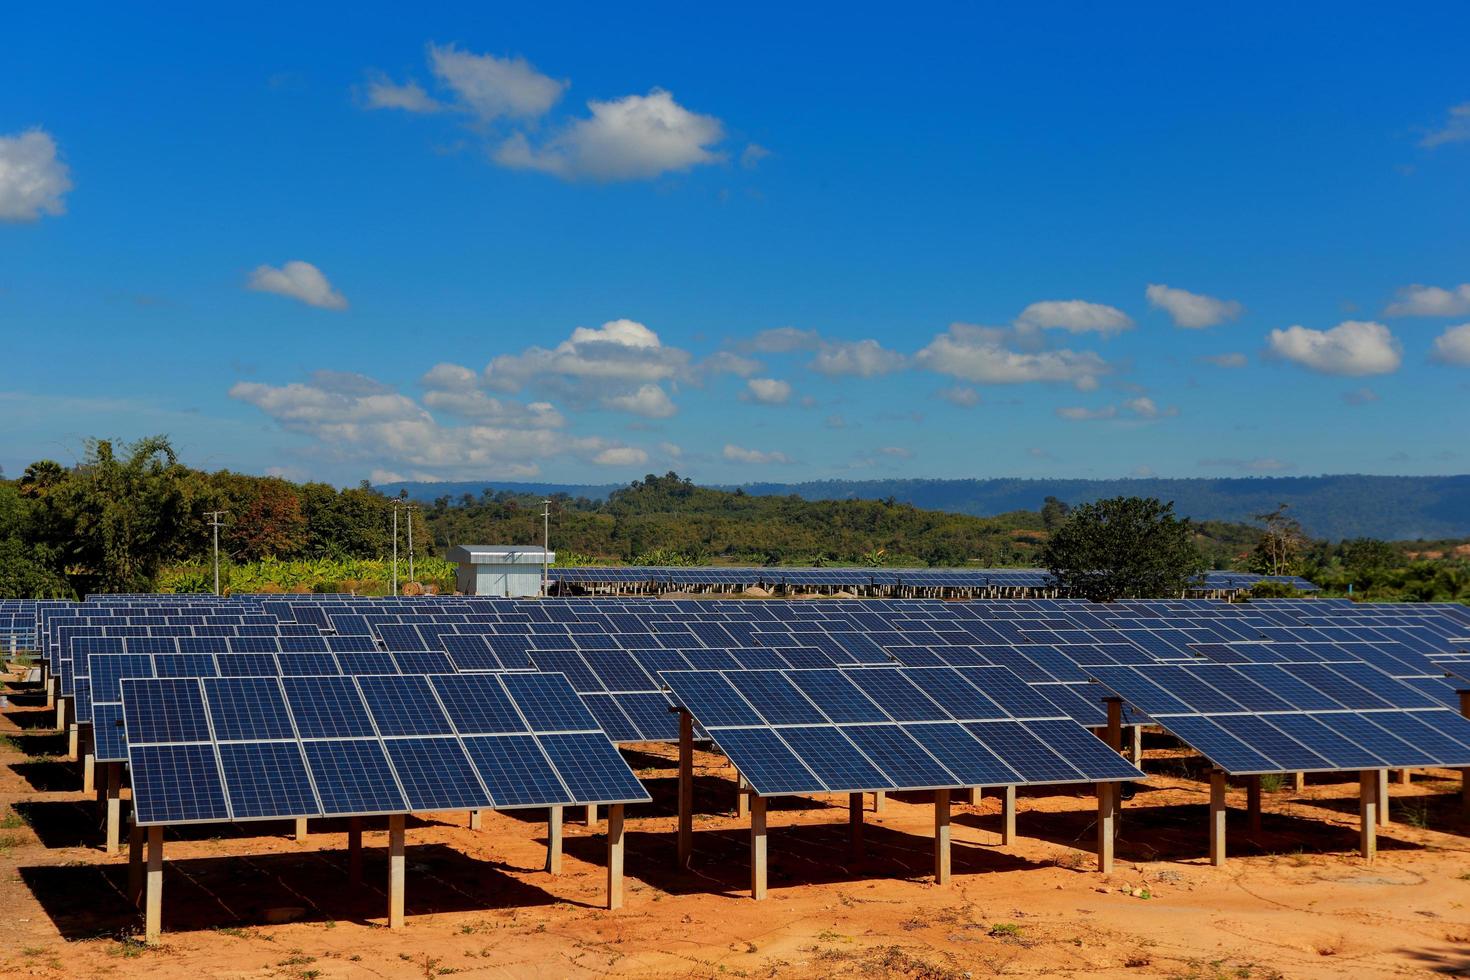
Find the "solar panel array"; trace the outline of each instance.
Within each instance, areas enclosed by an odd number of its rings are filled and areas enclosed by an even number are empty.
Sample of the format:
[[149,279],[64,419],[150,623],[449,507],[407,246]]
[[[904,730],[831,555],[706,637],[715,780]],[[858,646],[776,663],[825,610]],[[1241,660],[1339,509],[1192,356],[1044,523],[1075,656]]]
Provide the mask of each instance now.
[[1233,775],[1437,766],[1470,766],[1470,722],[1419,690],[1358,659],[1341,662],[1157,665],[1150,667],[1104,666],[1092,670],[1099,681],[1222,769]]
[[137,824],[146,825],[562,805],[645,802],[651,799],[562,676],[524,672],[520,674],[239,677],[121,679],[120,686]]
[[1001,667],[917,668],[857,668],[662,672],[678,703],[697,719],[758,795],[932,789],[1014,784],[1088,782],[1144,778],[1142,773],[1064,715],[1011,672]]

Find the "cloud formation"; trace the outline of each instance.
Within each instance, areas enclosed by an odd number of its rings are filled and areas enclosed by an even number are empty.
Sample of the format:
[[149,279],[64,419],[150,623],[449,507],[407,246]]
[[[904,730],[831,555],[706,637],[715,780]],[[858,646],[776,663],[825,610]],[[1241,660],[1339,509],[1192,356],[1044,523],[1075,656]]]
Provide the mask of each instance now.
[[972,387],[964,385],[956,385],[941,389],[937,392],[938,396],[954,405],[965,408],[974,407],[982,402],[980,393]]
[[1470,366],[1470,322],[1449,328],[1433,342],[1433,359],[1445,364],[1463,366]]
[[1080,390],[1092,390],[1098,386],[1098,379],[1112,369],[1096,352],[1065,349],[1030,351],[1014,350],[1006,344],[1013,339],[1011,333],[1001,329],[956,322],[916,354],[914,360],[921,367],[965,381],[992,384],[1012,384],[1034,382],[1070,383]]
[[1168,313],[1176,326],[1189,329],[1207,328],[1238,317],[1243,311],[1243,306],[1237,301],[1220,299],[1161,284],[1149,284],[1145,293],[1149,304]]
[[722,121],[712,116],[694,113],[675,102],[670,92],[655,88],[646,95],[629,95],[615,100],[588,100],[589,116],[571,122],[537,145],[521,131],[510,136],[493,151],[493,159],[505,167],[541,171],[564,179],[601,182],[646,179],[724,160],[725,155],[714,148],[725,137]]
[[1385,325],[1369,321],[1346,321],[1326,331],[1295,325],[1283,330],[1272,330],[1268,338],[1269,350],[1274,355],[1321,373],[1345,376],[1361,376],[1390,373],[1398,369],[1401,363],[1401,351],[1399,343]]
[[725,460],[732,462],[756,465],[779,464],[788,464],[794,461],[784,453],[772,451],[763,451],[741,447],[733,444],[726,444],[723,449],[722,455]]
[[1044,329],[1060,329],[1075,333],[1095,332],[1105,336],[1132,329],[1134,324],[1130,317],[1122,311],[1112,306],[1079,300],[1033,302],[1024,309],[1017,319],[1017,326]]
[[789,400],[792,393],[792,387],[789,382],[783,380],[768,378],[752,378],[747,381],[747,390],[741,394],[742,399],[768,405],[777,405],[784,404]]
[[1446,121],[1443,126],[1426,134],[1420,141],[1419,145],[1424,148],[1431,149],[1448,144],[1470,141],[1470,102],[1464,102],[1449,108]]
[[668,418],[676,414],[678,409],[669,396],[660,386],[653,384],[643,384],[633,391],[621,394],[604,396],[600,401],[603,406],[612,409],[649,418]]
[[1394,317],[1405,316],[1439,317],[1456,316],[1470,313],[1470,282],[1447,288],[1415,284],[1399,289],[1396,293],[1396,300],[1385,309],[1385,315]]
[[340,311],[349,307],[346,298],[333,288],[323,273],[314,265],[305,261],[293,260],[286,263],[279,269],[264,265],[258,266],[251,275],[247,287],[254,291],[273,293],[295,299],[313,307]]
[[610,447],[597,454],[592,458],[594,463],[607,466],[619,466],[642,465],[648,462],[648,455],[644,450],[634,447]]
[[33,129],[19,134],[0,137],[0,222],[34,222],[44,215],[58,216],[65,212],[64,195],[73,188],[68,167],[58,159],[56,143],[50,134],[40,129]]
[[545,115],[559,100],[570,83],[541,74],[523,57],[498,58],[488,54],[479,55],[461,50],[452,44],[440,46],[431,43],[427,48],[430,68],[437,79],[452,93],[458,105],[473,113],[482,121],[487,122],[502,118],[533,120]]

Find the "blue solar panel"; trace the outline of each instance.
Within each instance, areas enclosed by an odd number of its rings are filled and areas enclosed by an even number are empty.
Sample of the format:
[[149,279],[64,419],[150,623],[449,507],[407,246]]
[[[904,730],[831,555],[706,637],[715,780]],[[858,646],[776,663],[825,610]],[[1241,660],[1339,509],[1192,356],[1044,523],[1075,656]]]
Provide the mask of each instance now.
[[220,744],[219,751],[225,785],[233,819],[240,820],[292,816],[321,812],[308,777],[299,743],[290,742],[241,742]]
[[409,809],[416,812],[440,810],[481,809],[491,807],[491,801],[480,783],[475,770],[458,739],[450,737],[433,738],[397,738],[385,740],[384,744],[408,801]]
[[129,748],[129,766],[132,778],[135,822],[140,825],[221,821],[230,816],[213,747],[207,744],[135,745]]
[[121,682],[124,694],[126,732],[132,745],[157,743],[210,742],[210,729],[197,679],[172,679],[164,681],[144,681],[125,679]]
[[1362,715],[1346,712],[1335,712],[1308,715],[1330,730],[1348,739],[1379,758],[1396,760],[1396,764],[1404,766],[1429,766],[1439,764],[1436,757],[1418,746],[1399,738],[1371,720],[1375,715]]
[[355,679],[380,734],[384,736],[433,735],[453,734],[450,724],[424,675],[402,677],[394,676],[360,676]]
[[769,725],[805,725],[826,723],[827,719],[784,675],[773,671],[745,672],[735,671],[725,675],[726,679],[755,707]]
[[579,802],[607,803],[629,801],[649,801],[650,797],[614,747],[600,731],[562,734],[539,734],[537,740],[559,773],[563,782]]
[[764,728],[727,728],[714,733],[722,750],[733,759],[756,793],[763,796],[827,791],[827,785],[808,769],[788,746],[772,730]]
[[887,717],[879,707],[841,671],[834,669],[819,669],[794,672],[788,676],[802,691],[811,700],[834,722],[839,724],[887,721]]
[[534,732],[575,731],[592,731],[598,728],[596,721],[565,679],[559,675],[532,673],[508,673],[500,675],[503,684]]
[[1238,774],[1281,772],[1280,766],[1219,726],[1207,717],[1196,715],[1180,715],[1159,719],[1165,728],[1204,755],[1223,770]]
[[623,712],[637,727],[640,741],[671,741],[678,738],[678,721],[675,713],[669,710],[671,706],[666,696],[661,693],[632,693],[612,696]]
[[[1295,713],[1283,713],[1270,716],[1268,720],[1271,725],[1299,742],[1308,745],[1331,761],[1335,768],[1350,769],[1367,769],[1388,767],[1388,762],[1327,725],[1323,722],[1332,716],[1322,716],[1323,720],[1307,714]],[[1259,747],[1269,751],[1266,746]]]
[[127,757],[127,750],[123,717],[123,708],[121,703],[93,704],[93,734],[95,759],[100,762],[125,761]]
[[894,720],[901,722],[946,720],[950,718],[947,712],[927,696],[901,673],[894,670],[873,668],[847,671],[846,676],[866,693]]
[[262,677],[267,676],[271,677],[278,676],[280,670],[275,654],[265,653],[225,653],[214,656],[219,676],[225,677],[248,676]]
[[1086,779],[1083,773],[1071,765],[1024,725],[1018,722],[999,721],[966,724],[965,729],[1029,783],[1047,783],[1070,782]]
[[1088,781],[1103,781],[1135,778],[1140,774],[1136,768],[1099,739],[1068,721],[1054,720],[1031,720],[1023,723],[1030,734],[1058,754]]
[[527,725],[495,676],[490,674],[435,675],[430,680],[456,730],[462,735],[516,733],[529,731]]
[[[878,760],[883,770],[895,784],[907,788],[923,788],[968,785],[959,780],[923,749],[921,745],[902,728],[892,725],[856,725],[843,728],[844,734],[870,758]],[[911,726],[908,731],[917,731],[927,726]]]
[[320,677],[286,677],[281,681],[301,739],[321,738],[333,739],[375,736],[374,726],[361,697],[351,678],[336,676]]
[[1221,728],[1277,763],[1276,768],[1285,771],[1302,771],[1337,769],[1330,761],[1287,736],[1260,717],[1251,715],[1218,715],[1211,718]]
[[894,789],[897,785],[866,757],[843,735],[840,727],[822,726],[795,726],[781,729],[779,735],[796,756],[829,787],[837,787],[851,791],[872,791]]
[[455,672],[455,667],[447,654],[435,651],[417,651],[399,652],[395,651],[391,655],[398,666],[399,672],[403,674],[431,674]]
[[375,740],[305,741],[302,745],[319,796],[323,814],[327,816],[403,812],[407,807],[381,743]]
[[711,672],[671,672],[663,675],[666,680],[675,684],[684,706],[707,727],[746,726],[763,724],[760,717],[723,675]]
[[525,806],[541,806],[571,803],[574,798],[563,785],[555,770],[543,754],[535,739],[528,735],[466,737],[463,742],[494,802],[494,806],[501,809]]
[[274,678],[252,677],[232,677],[228,678],[207,678],[202,681],[216,741],[247,741],[291,739],[295,736],[278,680]]
[[965,786],[1001,785],[1023,782],[1020,775],[995,754],[969,734],[965,728],[955,722],[904,726],[911,737],[919,743]]

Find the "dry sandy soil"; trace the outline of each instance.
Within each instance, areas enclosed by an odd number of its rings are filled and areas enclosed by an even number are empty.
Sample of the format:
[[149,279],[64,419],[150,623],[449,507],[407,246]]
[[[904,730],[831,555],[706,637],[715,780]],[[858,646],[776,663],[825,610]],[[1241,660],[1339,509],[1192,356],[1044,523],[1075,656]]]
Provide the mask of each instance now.
[[[604,911],[604,840],[569,814],[563,874],[544,873],[545,828],[541,814],[486,814],[483,829],[471,832],[462,813],[408,822],[408,926],[398,934],[385,929],[386,836],[380,826],[366,834],[366,884],[348,888],[344,825],[324,822],[299,844],[282,823],[186,828],[165,838],[164,943],[152,949],[135,940],[140,924],[125,897],[126,854],[109,858],[100,851],[96,807],[81,791],[76,767],[55,757],[66,748],[35,699],[13,690],[0,727],[0,902],[7,929],[0,965],[4,977],[585,977],[985,977],[993,975],[1240,977],[1470,975],[1470,825],[1460,816],[1458,774],[1418,773],[1412,786],[1393,785],[1394,822],[1381,832],[1376,864],[1356,857],[1356,782],[1327,779],[1267,794],[1263,833],[1249,835],[1243,812],[1231,812],[1229,864],[1217,870],[1206,863],[1206,796],[1199,763],[1161,737],[1148,742],[1145,767],[1153,776],[1125,806],[1116,873],[1103,877],[1093,870],[1093,797],[1069,791],[1022,793],[1016,846],[998,846],[998,800],[954,808],[954,883],[940,888],[930,882],[932,809],[923,793],[890,800],[881,816],[869,813],[864,858],[849,857],[845,798],[778,801],[771,806],[771,897],[761,904],[748,898],[747,826],[734,818],[731,772],[719,755],[697,755],[695,856],[691,870],[674,867],[675,773],[667,747],[627,753],[656,800],[629,813],[626,908]],[[1244,807],[1244,791],[1231,793],[1231,807]]]

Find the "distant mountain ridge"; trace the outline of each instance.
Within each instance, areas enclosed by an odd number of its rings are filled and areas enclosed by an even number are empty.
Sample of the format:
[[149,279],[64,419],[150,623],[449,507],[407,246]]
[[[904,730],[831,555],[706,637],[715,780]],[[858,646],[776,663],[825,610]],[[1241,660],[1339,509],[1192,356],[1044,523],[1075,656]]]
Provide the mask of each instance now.
[[[1195,520],[1247,521],[1285,501],[1308,534],[1322,538],[1374,537],[1395,540],[1470,537],[1470,475],[1436,476],[1380,476],[1344,474],[1307,477],[1291,477],[1085,480],[1081,479],[966,479],[826,480],[792,484],[756,483],[740,485],[746,493],[765,495],[796,495],[808,500],[894,498],[921,508],[985,516],[1017,510],[1038,510],[1048,495],[1073,505],[1115,495],[1152,496],[1175,501],[1176,511]],[[406,488],[413,499],[430,501],[442,496],[479,495],[485,489],[538,494],[563,493],[600,500],[622,485],[581,485],[478,481],[450,483],[393,483],[377,488],[393,495]]]

